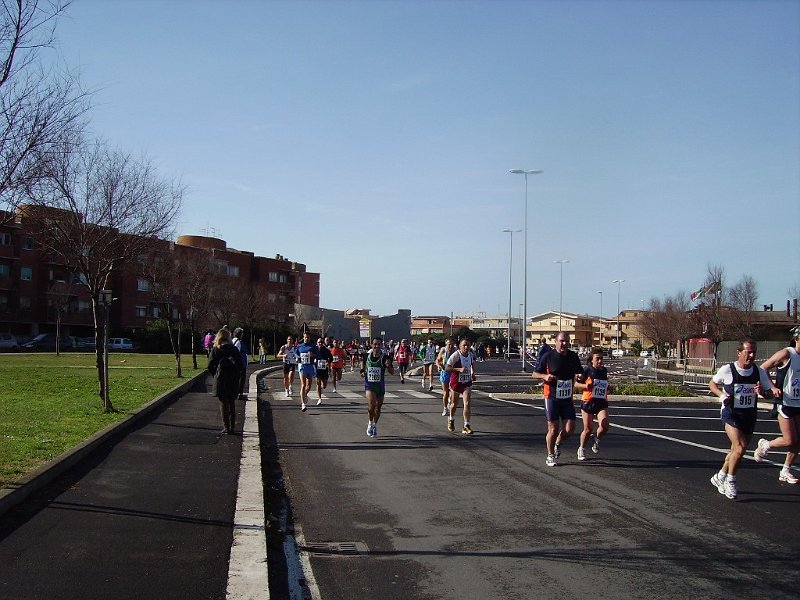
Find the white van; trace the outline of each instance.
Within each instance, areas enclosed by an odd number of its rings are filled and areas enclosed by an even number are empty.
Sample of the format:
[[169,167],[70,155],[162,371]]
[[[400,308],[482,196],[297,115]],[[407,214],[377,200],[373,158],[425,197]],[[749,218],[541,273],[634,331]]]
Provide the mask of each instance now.
[[131,340],[127,338],[110,338],[108,342],[108,349],[110,350],[129,351],[133,350],[133,344]]

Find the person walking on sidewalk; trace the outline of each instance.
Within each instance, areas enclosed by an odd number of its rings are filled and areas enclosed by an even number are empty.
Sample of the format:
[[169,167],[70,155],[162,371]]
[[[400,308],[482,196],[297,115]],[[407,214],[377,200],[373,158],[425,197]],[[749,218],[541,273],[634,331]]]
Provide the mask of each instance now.
[[231,335],[228,330],[220,329],[216,336],[209,355],[207,370],[213,377],[212,394],[219,399],[222,420],[225,434],[233,434],[236,424],[236,410],[235,401],[239,395],[240,377],[243,370],[240,352],[232,343]]
[[720,493],[731,499],[737,499],[736,472],[739,464],[750,442],[757,420],[757,401],[759,394],[768,399],[781,394],[774,386],[765,371],[754,364],[755,355],[757,350],[756,343],[752,338],[743,338],[737,348],[738,361],[722,366],[709,382],[709,388],[721,401],[721,418],[731,445],[720,471],[711,477],[711,482]]
[[777,418],[781,432],[781,436],[772,440],[760,439],[757,448],[754,453],[754,457],[757,462],[762,462],[770,450],[777,448],[786,448],[787,452],[785,461],[779,477],[779,481],[797,485],[799,480],[790,470],[800,448],[800,326],[796,326],[791,330],[792,336],[792,343],[788,347],[781,349],[760,365],[767,373],[770,369],[777,368],[776,387],[781,390]]
[[370,351],[366,354],[360,373],[365,379],[365,392],[368,405],[368,415],[369,419],[367,431],[367,435],[371,437],[377,437],[377,425],[385,395],[385,371],[388,370],[393,376],[394,372],[391,357],[382,351],[383,338],[373,337]]

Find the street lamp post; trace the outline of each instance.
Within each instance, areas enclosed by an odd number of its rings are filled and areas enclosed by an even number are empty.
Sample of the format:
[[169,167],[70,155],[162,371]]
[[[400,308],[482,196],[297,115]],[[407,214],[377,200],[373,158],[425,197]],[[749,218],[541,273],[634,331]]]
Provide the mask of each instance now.
[[617,307],[617,318],[616,347],[618,354],[620,347],[620,291],[621,283],[626,281],[623,279],[616,279],[611,282],[618,284]]
[[513,234],[523,231],[519,229],[516,230],[508,229],[501,230],[510,234],[510,247],[509,270],[509,304],[508,317],[507,340],[507,360],[510,361],[511,349],[511,325],[512,293],[512,276],[513,254]]
[[603,344],[603,292],[604,291],[600,290],[596,292],[600,295],[600,320],[599,331],[600,329],[599,342],[602,350]]
[[560,265],[560,290],[559,313],[559,333],[562,329],[562,322],[563,300],[563,265],[570,261],[567,259],[563,259],[561,260],[557,260],[552,262]]
[[539,169],[534,169],[528,170],[516,168],[509,170],[509,173],[516,174],[523,174],[525,178],[524,226],[523,224],[524,238],[524,291],[523,295],[524,305],[524,310],[522,327],[523,331],[522,338],[523,338],[522,365],[522,371],[526,371],[525,361],[526,357],[526,340],[527,334],[526,330],[527,314],[527,261],[528,239],[527,235],[528,231],[528,209],[527,194],[528,186],[528,175],[542,174],[543,170]]

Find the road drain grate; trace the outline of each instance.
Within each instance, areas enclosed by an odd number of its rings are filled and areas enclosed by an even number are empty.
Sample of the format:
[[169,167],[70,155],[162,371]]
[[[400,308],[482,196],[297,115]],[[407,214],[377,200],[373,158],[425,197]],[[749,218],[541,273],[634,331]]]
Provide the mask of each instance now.
[[369,550],[366,544],[362,542],[311,542],[299,547],[299,549],[317,557],[347,557],[367,555]]

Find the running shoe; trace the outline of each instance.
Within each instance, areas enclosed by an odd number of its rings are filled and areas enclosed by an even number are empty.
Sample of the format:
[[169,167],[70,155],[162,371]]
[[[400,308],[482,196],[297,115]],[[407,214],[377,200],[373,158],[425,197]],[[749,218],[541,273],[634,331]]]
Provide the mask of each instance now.
[[725,494],[724,485],[724,478],[720,477],[719,473],[715,473],[710,479],[711,484],[715,486],[720,494]]
[[591,447],[592,452],[596,454],[597,453],[599,453],[599,440],[595,437],[593,435],[593,443]]
[[378,436],[377,428],[377,424],[376,423],[372,425],[372,437],[374,438]]
[[337,393],[337,389],[335,385],[333,388],[333,393]]
[[305,402],[304,402],[302,403],[301,404],[301,411],[304,412],[308,409],[307,408]]
[[451,419],[448,419],[448,431],[453,432],[455,431],[455,421]]
[[548,454],[546,460],[546,466],[550,466],[551,467],[557,466],[556,457],[552,454]]
[[556,459],[560,457],[560,444],[555,444],[554,449],[554,456]]
[[791,484],[797,484],[800,480],[791,473],[791,471],[786,470],[782,470],[779,476],[779,481],[784,482]]
[[433,391],[433,386],[431,385],[429,385],[428,391]]
[[583,447],[579,447],[577,451],[577,459],[580,461],[584,461],[586,457],[585,456],[585,451]]
[[286,388],[285,391],[285,395],[287,398],[290,397],[290,393],[288,388]]
[[756,450],[754,452],[754,458],[756,462],[762,462],[765,458],[769,451],[769,441],[763,438],[759,440]]
[[448,412],[446,408],[444,408],[442,414],[442,416],[448,416]]
[[320,396],[317,403],[318,406],[322,404],[322,399]]
[[372,423],[369,423],[367,429],[367,434],[369,437],[373,437],[373,427]]
[[473,432],[470,425],[468,424],[463,425],[462,434],[471,435]]
[[726,479],[723,485],[724,489],[724,493],[727,498],[732,499],[737,499],[737,490],[735,481],[732,481],[726,478]]

